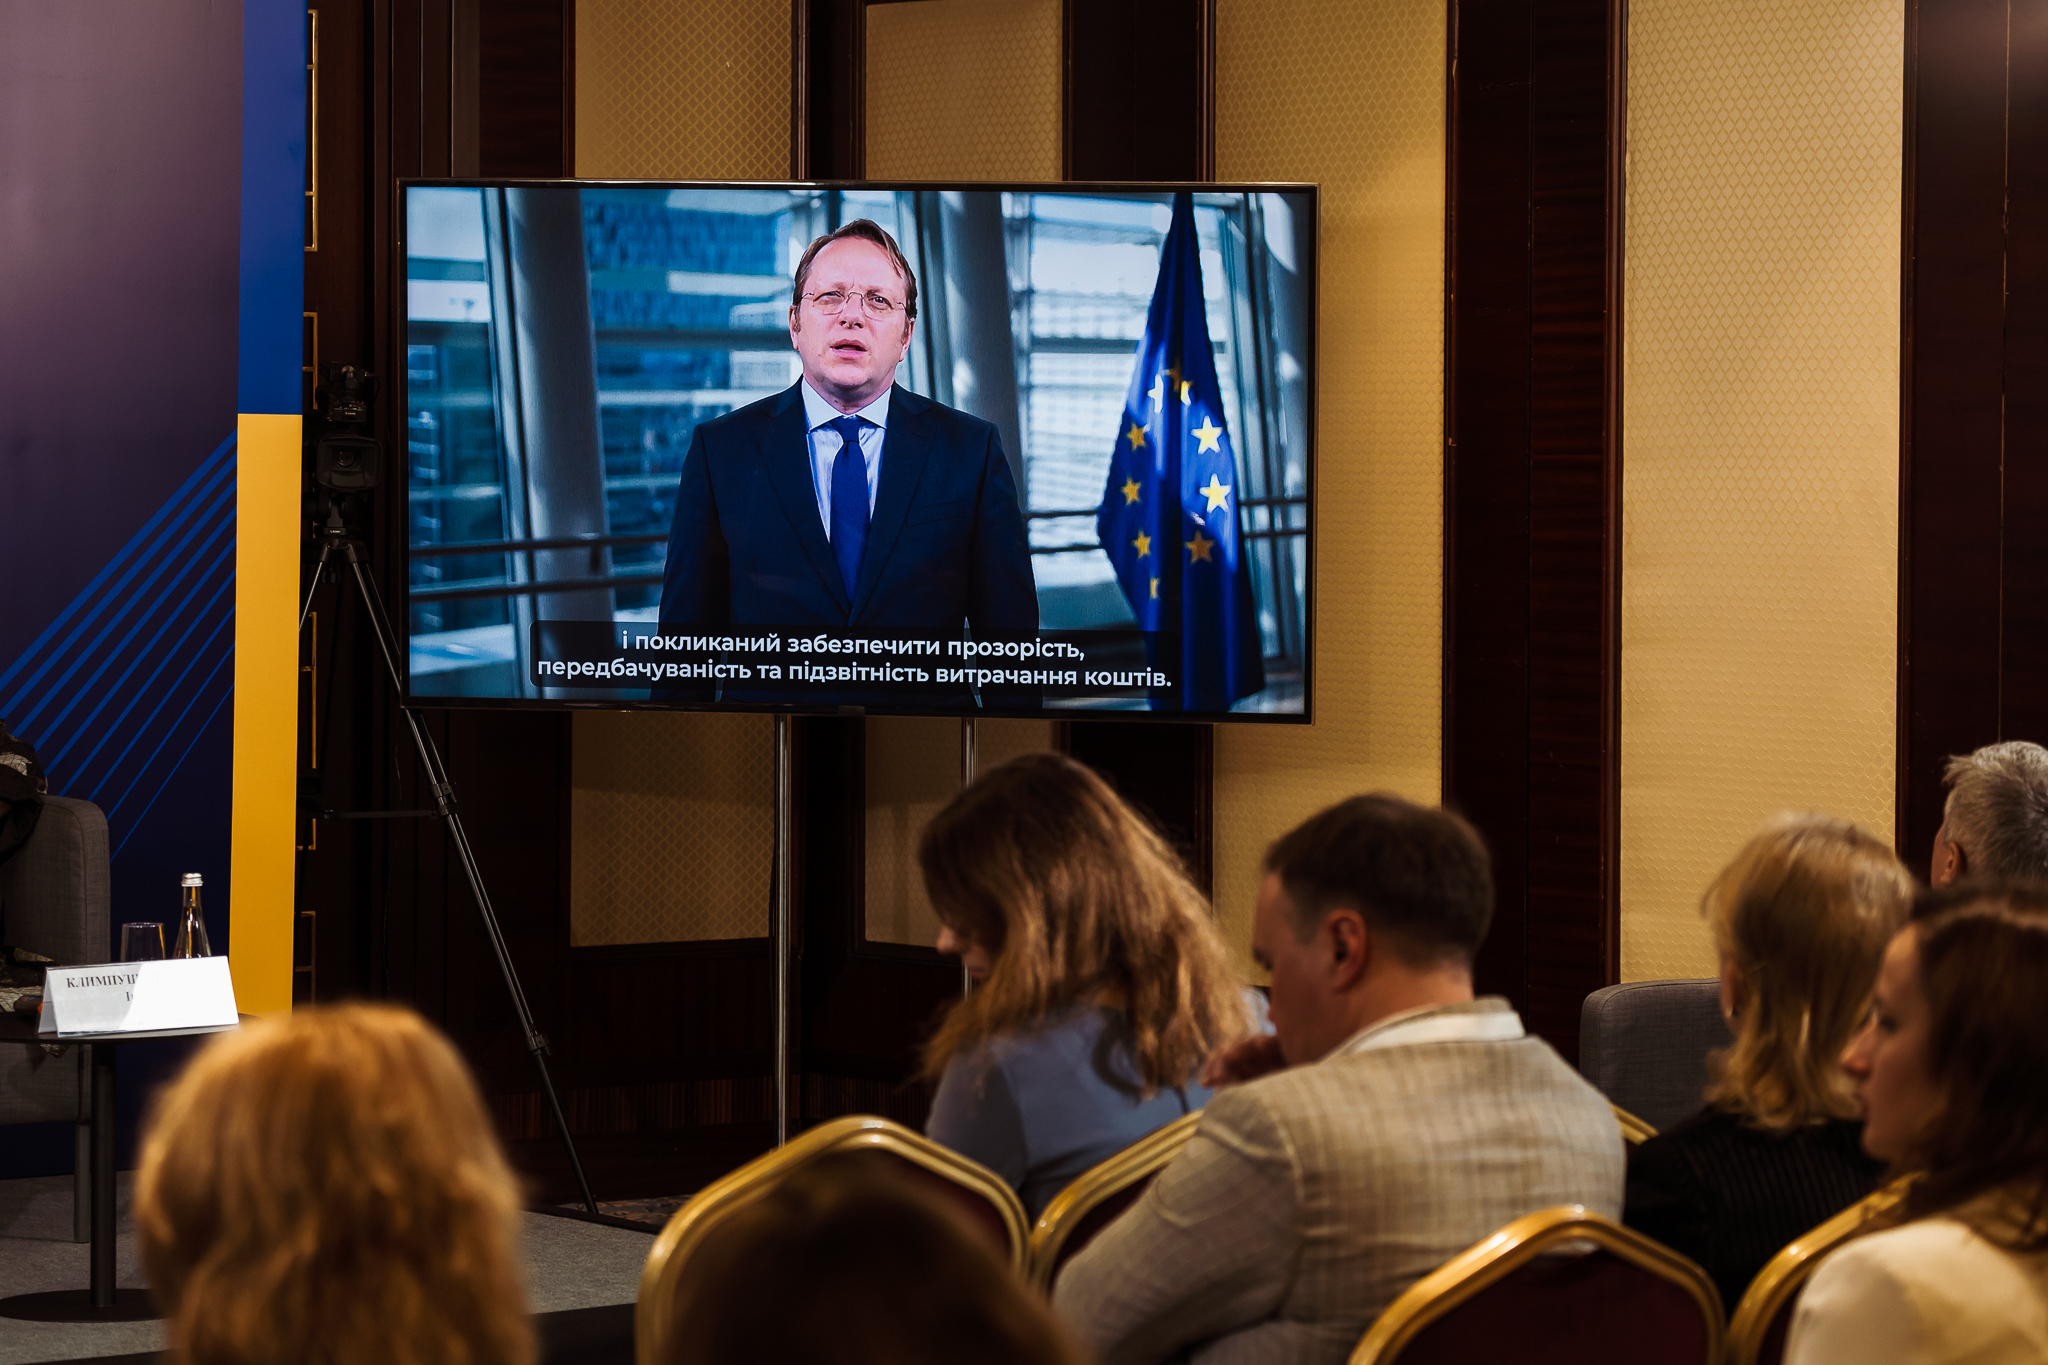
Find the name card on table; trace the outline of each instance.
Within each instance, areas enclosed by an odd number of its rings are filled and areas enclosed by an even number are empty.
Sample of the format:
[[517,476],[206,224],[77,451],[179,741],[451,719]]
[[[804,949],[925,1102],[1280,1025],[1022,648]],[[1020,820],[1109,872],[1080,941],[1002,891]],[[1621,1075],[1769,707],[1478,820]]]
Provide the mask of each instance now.
[[47,972],[38,1034],[68,1035],[142,1032],[232,1026],[239,1020],[226,956],[71,967],[51,967]]

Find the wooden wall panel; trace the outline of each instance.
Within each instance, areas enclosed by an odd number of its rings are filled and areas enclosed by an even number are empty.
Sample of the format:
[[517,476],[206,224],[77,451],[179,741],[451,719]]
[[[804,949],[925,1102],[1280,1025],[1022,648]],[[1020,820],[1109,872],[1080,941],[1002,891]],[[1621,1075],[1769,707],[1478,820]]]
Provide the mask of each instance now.
[[1616,973],[1615,537],[1614,352],[1617,343],[1613,216],[1619,213],[1619,5],[1608,0],[1465,0],[1454,7],[1448,258],[1445,796],[1482,830],[1494,859],[1498,895],[1495,927],[1479,964],[1479,988],[1514,999],[1532,1028],[1575,1057],[1580,1002]]
[[2047,555],[2039,529],[2048,510],[2048,386],[2041,381],[2048,350],[2048,262],[2048,21],[2037,7],[1997,0],[1908,0],[1907,19],[1906,262],[1902,412],[1899,851],[1912,867],[1925,869],[1942,815],[1945,759],[2003,738],[2048,741]]

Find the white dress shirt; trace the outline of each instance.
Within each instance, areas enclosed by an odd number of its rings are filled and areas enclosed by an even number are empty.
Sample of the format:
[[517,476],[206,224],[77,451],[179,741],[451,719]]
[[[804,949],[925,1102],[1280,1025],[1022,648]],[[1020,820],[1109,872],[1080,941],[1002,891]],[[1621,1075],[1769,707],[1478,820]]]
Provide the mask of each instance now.
[[2001,1249],[1961,1222],[1939,1217],[1912,1222],[1848,1242],[1823,1260],[1797,1302],[1785,1349],[1785,1365],[1961,1365],[2035,1365],[2048,1358],[2048,1283],[2042,1257],[2021,1257]]
[[[829,542],[831,532],[831,491],[833,466],[843,441],[829,423],[844,415],[803,379],[799,383],[806,415],[813,481],[819,514]],[[880,464],[892,389],[885,389],[876,399],[853,414],[865,420],[860,437],[860,449],[865,468],[870,513],[872,517],[878,486]]]

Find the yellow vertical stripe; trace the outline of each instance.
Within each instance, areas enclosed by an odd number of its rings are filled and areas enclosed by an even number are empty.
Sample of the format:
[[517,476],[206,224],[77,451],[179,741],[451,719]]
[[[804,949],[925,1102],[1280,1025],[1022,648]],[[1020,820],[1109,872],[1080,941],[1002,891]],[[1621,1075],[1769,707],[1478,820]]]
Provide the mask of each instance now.
[[293,865],[297,700],[296,594],[299,578],[301,416],[244,414],[238,417],[237,545],[233,799],[230,886],[232,926],[231,967],[238,1006],[245,1014],[284,1011],[292,1005]]

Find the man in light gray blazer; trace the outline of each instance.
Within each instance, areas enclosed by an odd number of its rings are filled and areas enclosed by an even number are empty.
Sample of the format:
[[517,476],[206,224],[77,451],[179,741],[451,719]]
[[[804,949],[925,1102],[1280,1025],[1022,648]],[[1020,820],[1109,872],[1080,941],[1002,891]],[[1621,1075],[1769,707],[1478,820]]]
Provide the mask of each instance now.
[[1352,798],[1317,815],[1269,849],[1255,916],[1253,955],[1271,974],[1273,1034],[1253,1038],[1211,1058],[1204,1082],[1230,1086],[1212,1099],[1193,1138],[1136,1204],[1068,1264],[1055,1287],[1055,1307],[1108,1365],[1139,1365],[1189,1356],[1202,1364],[1343,1362],[1375,1316],[1412,1283],[1519,1215],[1571,1202],[1618,1219],[1624,1184],[1624,1144],[1608,1103],[1498,998],[1474,999],[1470,967],[1491,919],[1493,895],[1486,854],[1475,832],[1454,814],[1377,794]]

